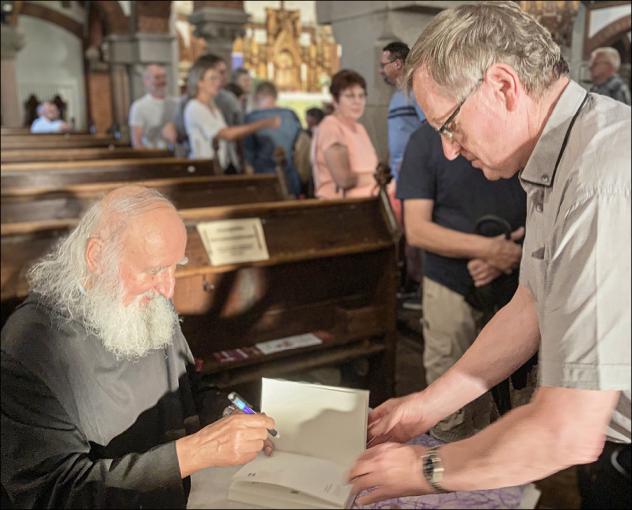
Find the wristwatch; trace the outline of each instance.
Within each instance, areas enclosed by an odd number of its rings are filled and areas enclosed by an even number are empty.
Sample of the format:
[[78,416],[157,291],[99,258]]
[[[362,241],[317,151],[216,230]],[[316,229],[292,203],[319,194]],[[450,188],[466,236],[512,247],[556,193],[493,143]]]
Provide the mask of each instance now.
[[441,459],[438,454],[438,450],[439,446],[435,446],[428,449],[421,457],[422,463],[421,471],[424,477],[434,490],[441,493],[446,492],[439,484],[443,477],[444,468]]

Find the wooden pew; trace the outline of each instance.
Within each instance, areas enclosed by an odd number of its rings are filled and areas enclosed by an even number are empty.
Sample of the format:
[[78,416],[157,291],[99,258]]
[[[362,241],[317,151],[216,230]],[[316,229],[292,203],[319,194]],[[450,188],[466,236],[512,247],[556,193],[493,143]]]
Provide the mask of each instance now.
[[[393,395],[396,328],[396,291],[398,283],[396,244],[399,232],[387,201],[381,198],[329,201],[305,200],[181,211],[188,228],[187,254],[190,263],[178,271],[174,302],[183,319],[182,327],[197,361],[198,368],[209,386],[227,390],[239,384],[256,383],[262,376],[283,377],[299,371],[340,364],[368,357],[372,406]],[[256,217],[261,220],[269,256],[267,260],[212,266],[196,227],[199,222]],[[257,352],[256,343],[314,332],[323,340],[322,344],[281,351],[266,355]]]
[[129,147],[122,147],[111,146],[107,147],[90,147],[66,149],[62,148],[40,149],[35,148],[31,149],[17,149],[1,150],[1,163],[40,162],[82,161],[89,160],[118,159],[143,158],[150,158],[173,157],[171,151],[156,149],[136,149]]
[[30,132],[30,128],[26,127],[6,127],[4,126],[0,128],[0,136],[5,137],[3,136],[10,135],[17,135],[15,134],[25,135],[29,133]]
[[56,191],[70,185],[86,183],[134,181],[194,176],[211,176],[217,171],[213,160],[193,160],[174,158],[143,158],[136,159],[58,162],[8,163],[0,165],[0,183],[3,196]]
[[94,147],[125,146],[129,144],[117,140],[110,136],[94,135],[86,133],[75,133],[33,134],[21,134],[3,135],[1,140],[2,150],[27,149],[64,148]]
[[[0,205],[2,224],[2,236],[56,228],[64,226],[73,227],[90,206],[114,189],[129,183],[125,182],[107,182],[72,185],[67,186],[56,191],[27,194],[4,195]],[[135,182],[135,184],[156,189],[170,199],[178,209],[183,209],[246,203],[269,202],[288,199],[277,175],[269,174],[253,175],[207,176],[164,179],[157,179]]]
[[[369,359],[372,406],[392,395],[394,382],[396,289],[398,282],[396,245],[399,233],[385,194],[377,198],[328,201],[310,200],[277,202],[180,210],[188,231],[187,256],[190,264],[177,270],[174,302],[183,319],[182,326],[205,382],[220,389],[258,381],[261,376],[281,376],[312,368],[337,365],[363,358]],[[269,257],[265,260],[212,266],[196,227],[199,222],[244,218],[260,218]],[[53,243],[68,231],[61,227],[2,236],[2,303],[22,299],[27,292],[22,269],[48,251]],[[256,343],[317,331],[323,343],[264,355],[254,347]],[[223,351],[247,354],[231,360]]]

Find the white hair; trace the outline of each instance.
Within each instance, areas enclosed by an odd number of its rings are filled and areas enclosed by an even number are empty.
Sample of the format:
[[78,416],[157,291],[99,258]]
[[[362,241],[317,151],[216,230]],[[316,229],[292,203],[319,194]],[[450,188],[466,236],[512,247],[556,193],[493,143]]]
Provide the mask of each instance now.
[[[152,298],[148,306],[141,306],[140,301],[144,296],[139,296],[128,307],[122,304],[123,291],[118,274],[123,235],[130,222],[139,215],[153,208],[167,205],[173,209],[172,204],[161,194],[155,190],[135,186],[126,188],[133,192],[108,197],[92,206],[81,219],[76,228],[56,245],[54,249],[31,267],[27,274],[30,289],[66,319],[79,321],[87,330],[101,338],[106,348],[118,356],[130,358],[142,356],[152,349],[161,348],[171,342],[177,319],[177,315],[170,301],[152,292],[145,294]],[[105,268],[104,274],[96,276],[90,272],[86,259],[86,249],[89,238],[99,237],[103,242],[101,266]]]
[[443,11],[436,16],[424,30],[409,53],[406,61],[405,84],[410,90],[416,70],[423,66],[436,84],[442,87],[458,100],[462,100],[476,83],[482,78],[489,67],[497,62],[509,65],[516,71],[525,90],[535,98],[540,97],[546,89],[562,75],[568,73],[568,66],[561,54],[560,48],[554,41],[549,31],[512,1],[499,2],[483,2],[463,5]]
[[621,62],[621,58],[619,52],[615,48],[609,47],[600,47],[591,52],[591,61],[593,61],[596,57],[600,55],[604,57],[604,59],[610,63],[615,71],[615,72],[619,70]]

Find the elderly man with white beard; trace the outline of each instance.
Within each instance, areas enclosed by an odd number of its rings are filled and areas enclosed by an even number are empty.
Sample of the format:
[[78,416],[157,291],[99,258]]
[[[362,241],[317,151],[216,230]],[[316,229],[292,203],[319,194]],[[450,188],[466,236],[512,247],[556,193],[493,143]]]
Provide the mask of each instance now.
[[137,186],[129,186],[113,191],[87,212],[73,232],[28,272],[31,293],[5,324],[1,336],[2,488],[13,505],[19,507],[185,507],[192,473],[207,467],[243,464],[254,458],[261,449],[271,452],[266,429],[275,427],[272,418],[262,415],[232,415],[200,428],[191,379],[187,373],[194,360],[181,330],[171,299],[174,290],[176,265],[185,264],[186,229],[172,204],[157,192]]

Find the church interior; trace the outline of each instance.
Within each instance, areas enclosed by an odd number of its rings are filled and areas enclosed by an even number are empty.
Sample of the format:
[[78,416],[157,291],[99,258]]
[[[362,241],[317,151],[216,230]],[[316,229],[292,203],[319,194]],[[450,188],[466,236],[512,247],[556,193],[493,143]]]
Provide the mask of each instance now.
[[[479,287],[468,256],[440,254],[441,261],[416,238],[408,203],[433,201],[410,193],[417,182],[403,171],[416,157],[412,146],[421,124],[434,127],[438,141],[453,124],[431,122],[430,113],[401,93],[407,55],[413,55],[418,36],[445,10],[480,2],[440,1],[165,1],[161,0],[21,1],[2,0],[1,168],[3,381],[5,377],[5,349],[16,326],[11,320],[33,298],[35,267],[51,253],[61,254],[67,240],[81,234],[85,219],[108,205],[121,189],[149,189],[149,200],[169,201],[182,222],[163,241],[169,246],[185,235],[185,251],[147,276],[171,288],[167,292],[194,379],[204,393],[206,423],[226,415],[226,393],[235,391],[262,410],[262,377],[368,390],[370,408],[423,390],[438,377],[430,356],[446,357],[428,346],[437,340],[426,265],[445,272],[445,288],[466,305],[479,331],[503,306],[484,304],[491,279]],[[511,2],[547,29],[568,67],[568,78],[586,92],[608,94],[595,69],[610,66],[630,99],[632,10],[629,1],[528,0]],[[567,468],[516,487],[392,498],[384,506],[356,504],[355,508],[583,508],[578,466]],[[512,193],[522,192],[522,200],[497,209],[512,212],[488,232],[478,213],[463,230],[519,247],[511,269],[494,272],[494,278],[517,282],[521,243],[525,198],[516,176]],[[521,380],[506,378],[489,392],[496,419],[528,402],[536,388],[537,363]],[[338,164],[330,147],[342,147],[346,167],[361,166],[350,187],[324,171]],[[21,500],[14,494],[15,479],[2,475],[2,507],[46,506],[46,500]],[[228,508],[197,490],[195,474],[187,487],[188,508]],[[17,383],[2,393],[3,419],[11,420]],[[10,472],[8,443],[19,440],[2,433],[2,472]],[[100,448],[124,448],[104,432],[110,444],[90,440],[92,458]],[[51,358],[32,361],[43,372],[60,362],[52,350]],[[456,322],[459,311],[445,300],[442,320]],[[476,88],[453,109],[459,117],[479,92]],[[57,431],[67,426],[58,416],[50,414],[50,426]],[[91,294],[88,284],[65,294]],[[85,247],[102,241],[94,234],[86,236]],[[351,119],[332,126],[341,112],[348,112]],[[430,441],[453,441],[439,432]],[[88,497],[77,505],[100,507]],[[136,401],[123,390],[116,399]],[[256,508],[231,501],[229,508]],[[437,176],[429,188],[447,184]],[[146,250],[154,230],[146,228]],[[86,271],[93,267],[86,247]],[[81,379],[68,376],[71,386]]]

